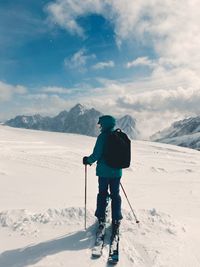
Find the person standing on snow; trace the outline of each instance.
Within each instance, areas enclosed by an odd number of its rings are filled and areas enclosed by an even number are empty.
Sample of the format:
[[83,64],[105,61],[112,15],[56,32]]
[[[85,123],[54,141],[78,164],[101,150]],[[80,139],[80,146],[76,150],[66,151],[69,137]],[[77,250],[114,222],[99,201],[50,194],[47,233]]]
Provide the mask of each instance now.
[[97,197],[97,205],[95,215],[99,221],[99,225],[105,224],[105,214],[107,203],[107,198],[109,195],[108,188],[110,192],[111,201],[112,221],[112,228],[113,232],[119,231],[120,222],[122,219],[121,207],[120,186],[120,180],[122,176],[122,169],[113,168],[107,165],[104,159],[103,153],[107,138],[110,132],[113,131],[116,124],[115,118],[109,115],[106,115],[99,118],[98,124],[100,125],[101,132],[97,139],[93,152],[89,157],[85,156],[83,159],[83,164],[87,165],[87,164],[91,165],[93,163],[97,161],[96,174],[99,178],[98,177],[99,191]]

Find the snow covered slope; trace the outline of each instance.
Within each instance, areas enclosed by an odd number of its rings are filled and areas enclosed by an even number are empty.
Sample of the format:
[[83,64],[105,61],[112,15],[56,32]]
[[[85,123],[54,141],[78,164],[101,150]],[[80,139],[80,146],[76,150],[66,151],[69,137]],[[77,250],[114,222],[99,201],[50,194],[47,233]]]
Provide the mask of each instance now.
[[[107,266],[108,247],[110,228],[108,227],[105,247],[102,257],[96,260],[91,259],[91,248],[94,243],[94,235],[96,224],[94,216],[97,188],[97,177],[95,177],[95,165],[88,167],[88,190],[87,231],[84,230],[84,166],[82,166],[82,156],[90,154],[96,139],[91,137],[69,134],[37,131],[12,128],[0,125],[0,239],[0,267],[20,267],[24,266],[39,267],[70,267]],[[132,163],[130,168],[124,171],[122,183],[140,221],[140,226],[136,225],[125,198],[123,196],[123,213],[124,217],[121,228],[120,255],[119,267],[142,266],[191,267],[200,266],[199,248],[200,244],[200,163],[200,152],[193,150],[164,144],[136,141],[132,145]]]
[[175,122],[168,128],[164,129],[164,130],[157,133],[150,137],[151,140],[154,141],[160,142],[177,145],[180,146],[187,147],[195,149],[200,150],[200,116],[196,116],[198,117],[194,117]]

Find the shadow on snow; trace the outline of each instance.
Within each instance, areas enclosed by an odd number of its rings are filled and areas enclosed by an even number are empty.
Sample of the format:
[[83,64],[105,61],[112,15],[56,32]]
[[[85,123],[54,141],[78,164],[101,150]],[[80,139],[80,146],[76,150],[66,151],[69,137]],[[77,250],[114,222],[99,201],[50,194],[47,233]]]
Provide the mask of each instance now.
[[89,227],[86,231],[80,231],[64,236],[37,244],[22,248],[11,250],[6,251],[0,254],[0,267],[7,267],[5,266],[14,267],[23,267],[28,265],[37,263],[45,257],[51,255],[59,253],[59,252],[68,251],[85,250],[83,249],[91,248],[94,243],[94,234],[95,224]]

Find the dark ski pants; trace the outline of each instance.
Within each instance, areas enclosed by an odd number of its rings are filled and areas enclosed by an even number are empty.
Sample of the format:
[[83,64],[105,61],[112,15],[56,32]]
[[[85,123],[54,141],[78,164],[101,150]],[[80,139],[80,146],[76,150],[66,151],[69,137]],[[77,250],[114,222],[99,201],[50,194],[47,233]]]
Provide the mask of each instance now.
[[97,208],[95,214],[95,216],[99,219],[104,219],[105,217],[105,212],[107,204],[107,198],[109,195],[108,188],[110,192],[111,201],[112,219],[113,221],[117,220],[117,221],[122,219],[121,206],[121,198],[119,193],[120,189],[120,181],[121,177],[117,178],[117,177],[108,178],[110,177],[99,177],[98,181],[99,185],[99,191],[97,197]]

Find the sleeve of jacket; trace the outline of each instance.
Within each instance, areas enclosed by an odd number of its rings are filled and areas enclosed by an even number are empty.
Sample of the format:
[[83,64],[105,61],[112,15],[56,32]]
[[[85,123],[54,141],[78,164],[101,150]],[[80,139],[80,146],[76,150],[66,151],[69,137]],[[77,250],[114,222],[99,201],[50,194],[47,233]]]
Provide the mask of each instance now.
[[88,162],[91,164],[100,159],[103,153],[103,151],[104,139],[102,134],[100,134],[97,139],[96,143],[94,147],[93,152],[88,158]]

